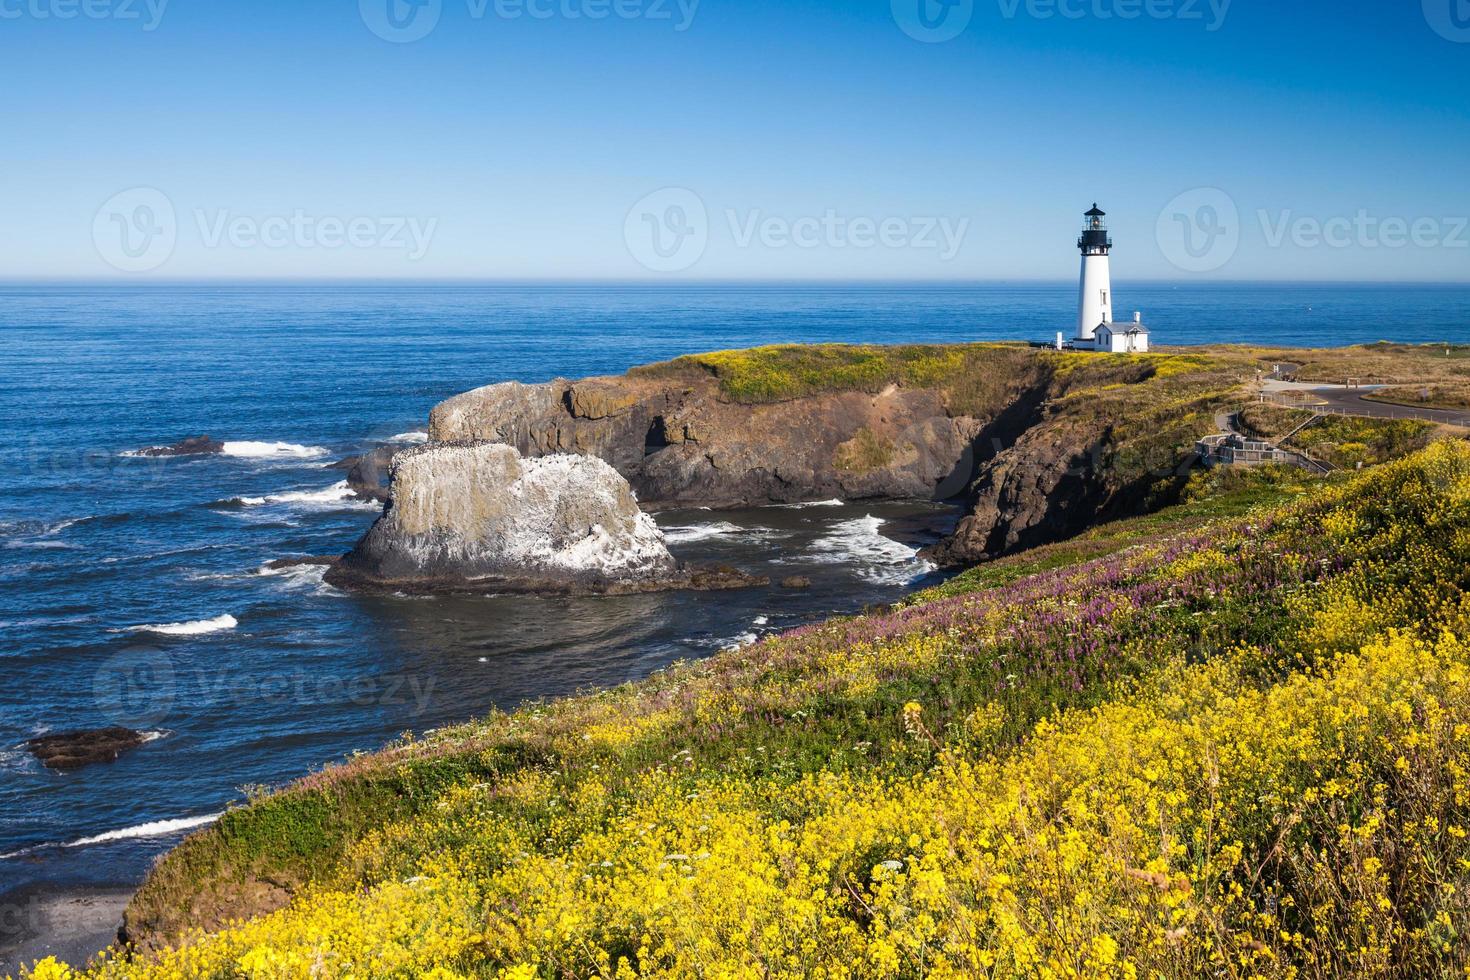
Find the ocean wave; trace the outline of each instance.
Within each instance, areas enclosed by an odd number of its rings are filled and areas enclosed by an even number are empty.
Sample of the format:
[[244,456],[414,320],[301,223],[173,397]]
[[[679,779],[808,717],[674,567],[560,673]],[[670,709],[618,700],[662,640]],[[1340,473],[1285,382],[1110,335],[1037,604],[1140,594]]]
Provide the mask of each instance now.
[[272,505],[299,505],[309,509],[358,509],[378,511],[383,507],[377,502],[360,500],[344,479],[324,489],[307,491],[289,491],[262,496],[240,497],[225,503],[236,503],[249,507]]
[[673,526],[661,529],[667,543],[688,543],[733,534],[740,534],[745,529],[728,522],[715,522],[715,523],[684,526]]
[[223,811],[205,815],[154,821],[65,842],[49,842],[30,846],[6,853],[0,853],[0,861],[27,856],[43,850],[55,848],[75,848],[127,840],[156,838],[170,836],[211,824],[223,816]]
[[5,542],[4,548],[8,550],[80,550],[80,546],[73,543],[48,539],[19,539]]
[[100,564],[106,565],[131,562],[141,562],[182,555],[203,553],[219,549],[224,546],[217,544],[197,545],[155,552],[127,555],[116,555],[101,559]]
[[395,443],[421,444],[427,442],[429,437],[427,432],[421,431],[410,431],[389,437],[388,442]]
[[124,840],[163,837],[211,824],[223,816],[223,812],[199,816],[155,821],[79,839],[59,846],[70,848],[86,846]]
[[96,616],[87,615],[83,616],[69,616],[57,618],[36,617],[13,620],[0,620],[0,629],[13,628],[29,628],[84,624],[95,620]]
[[[19,747],[0,747],[0,771],[7,771],[19,774],[35,772],[39,765],[29,751]],[[12,855],[0,855],[1,858]]]
[[200,635],[235,629],[239,622],[231,615],[225,614],[212,619],[166,624],[150,624],[130,627],[110,632],[147,632],[161,635],[180,636]]
[[670,544],[683,544],[718,538],[737,536],[748,539],[757,540],[778,536],[782,533],[766,527],[746,527],[723,521],[718,522],[661,528],[666,542]]
[[57,536],[73,526],[91,519],[90,517],[81,517],[47,523],[43,521],[13,521],[0,524],[0,537],[7,538],[3,547],[10,550],[35,549],[76,550],[81,546],[72,543],[56,540]]
[[681,641],[684,645],[698,649],[720,651],[742,648],[758,641],[761,635],[755,631],[751,630],[727,637],[695,637],[687,638]]
[[301,445],[284,442],[247,441],[232,441],[223,443],[223,454],[228,456],[253,459],[270,458],[295,458],[299,459],[314,458],[326,455],[328,451],[322,447]]
[[907,584],[933,571],[936,566],[926,560],[920,560],[916,549],[881,534],[880,529],[887,523],[883,519],[868,515],[862,518],[840,522],[832,527],[827,534],[813,542],[811,559],[823,563],[859,565],[858,575],[879,584]]
[[279,579],[283,588],[292,590],[310,588],[316,596],[339,596],[345,593],[325,583],[324,578],[329,569],[329,565],[317,565],[296,565],[283,568],[272,568],[263,565],[256,571],[259,576]]
[[846,506],[846,502],[840,499],[835,498],[828,500],[796,503],[790,504],[774,505],[784,509],[802,509],[822,507],[835,507]]

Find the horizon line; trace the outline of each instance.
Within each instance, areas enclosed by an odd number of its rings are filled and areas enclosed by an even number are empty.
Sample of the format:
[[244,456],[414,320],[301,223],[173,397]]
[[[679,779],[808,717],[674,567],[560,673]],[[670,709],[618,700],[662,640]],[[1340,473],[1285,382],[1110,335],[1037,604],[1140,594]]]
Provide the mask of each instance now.
[[[704,279],[657,277],[275,277],[232,276],[212,277],[0,277],[0,287],[41,286],[108,286],[117,287],[243,285],[300,286],[433,286],[575,286],[702,287],[725,286],[958,287],[1012,285],[1064,285],[1076,289],[1076,278],[1018,277],[932,279],[924,278],[841,278],[717,277]],[[1127,279],[1129,284],[1185,286],[1272,285],[1323,286],[1385,286],[1470,288],[1470,280],[1406,279],[1298,279],[1277,277],[1228,279],[1214,278]]]

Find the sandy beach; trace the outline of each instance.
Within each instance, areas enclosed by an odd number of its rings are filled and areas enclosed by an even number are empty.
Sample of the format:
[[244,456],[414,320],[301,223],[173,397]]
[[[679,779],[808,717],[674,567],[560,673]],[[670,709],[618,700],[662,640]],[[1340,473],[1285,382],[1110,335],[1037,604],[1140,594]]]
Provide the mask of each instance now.
[[44,886],[9,893],[0,899],[0,976],[18,975],[22,965],[29,966],[36,960],[54,956],[73,965],[84,965],[89,958],[115,941],[123,912],[132,892],[124,888],[61,888]]

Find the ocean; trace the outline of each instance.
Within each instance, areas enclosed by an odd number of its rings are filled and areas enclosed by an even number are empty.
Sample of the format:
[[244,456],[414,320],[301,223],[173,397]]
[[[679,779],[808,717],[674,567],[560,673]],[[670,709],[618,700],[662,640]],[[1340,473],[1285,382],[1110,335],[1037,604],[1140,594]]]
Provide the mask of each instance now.
[[[136,886],[156,856],[258,785],[276,785],[393,738],[524,702],[637,679],[663,667],[825,616],[892,600],[935,575],[915,554],[953,524],[955,509],[928,504],[852,505],[657,514],[678,556],[731,562],[764,574],[811,576],[813,589],[595,599],[357,597],[323,586],[319,569],[260,574],[268,560],[345,552],[371,523],[378,508],[348,499],[334,462],[380,443],[421,441],[429,409],[441,399],[491,382],[605,374],[684,353],[779,342],[905,342],[1051,338],[1073,324],[1075,283],[970,285],[107,285],[0,285],[0,757],[0,894],[27,886]],[[1230,342],[1306,346],[1470,340],[1470,287],[1282,284],[1120,284],[1127,310],[1143,310],[1157,344]],[[117,723],[146,731],[151,741],[113,762],[61,775],[42,769],[20,744],[35,735]],[[146,460],[128,452],[205,433],[228,442],[224,456]]]

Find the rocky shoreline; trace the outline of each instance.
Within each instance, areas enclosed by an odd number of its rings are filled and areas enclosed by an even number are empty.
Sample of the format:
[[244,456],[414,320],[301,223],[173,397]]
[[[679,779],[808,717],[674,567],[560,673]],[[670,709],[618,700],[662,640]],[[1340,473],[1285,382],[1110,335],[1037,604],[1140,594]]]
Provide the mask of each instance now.
[[[1214,398],[1239,386],[1246,369],[1229,358],[1182,358],[1184,371],[1165,357],[1112,359],[992,345],[962,347],[880,349],[897,364],[938,358],[948,373],[928,371],[919,382],[902,377],[804,390],[785,398],[739,397],[716,361],[686,358],[613,377],[494,384],[452,397],[431,410],[427,444],[408,449],[387,445],[338,463],[357,497],[384,503],[384,514],[356,547],[327,571],[328,584],[363,591],[422,593],[634,594],[675,589],[720,589],[762,584],[735,569],[685,569],[670,556],[647,512],[677,507],[721,509],[793,504],[835,498],[851,501],[959,501],[967,510],[955,533],[925,554],[941,566],[962,567],[1075,534],[1101,519],[1149,509],[1178,491],[1194,461],[1193,442],[1209,425]],[[779,366],[811,355],[805,347],[751,351]],[[869,349],[833,348],[821,352],[840,359],[831,372],[841,378],[843,357],[870,357]]]
[[[736,570],[683,569],[668,554],[646,512],[679,507],[728,509],[820,501],[953,501],[967,510],[955,533],[925,554],[943,567],[962,567],[1076,534],[1100,520],[1152,509],[1179,491],[1196,459],[1193,442],[1208,430],[1218,400],[1246,380],[1254,362],[1233,354],[1106,358],[991,344],[933,348],[775,348],[688,357],[611,376],[530,384],[503,381],[452,397],[432,408],[426,444],[407,449],[386,444],[336,463],[355,497],[384,504],[384,514],[357,546],[329,569],[327,582],[348,589],[417,593],[473,592],[626,594],[673,589],[739,588],[753,583]],[[177,455],[218,452],[221,442],[202,436],[139,452]],[[756,382],[731,374],[732,360],[740,371],[756,366]],[[590,509],[570,503],[588,495],[601,502]],[[806,362],[825,358],[819,373]]]

